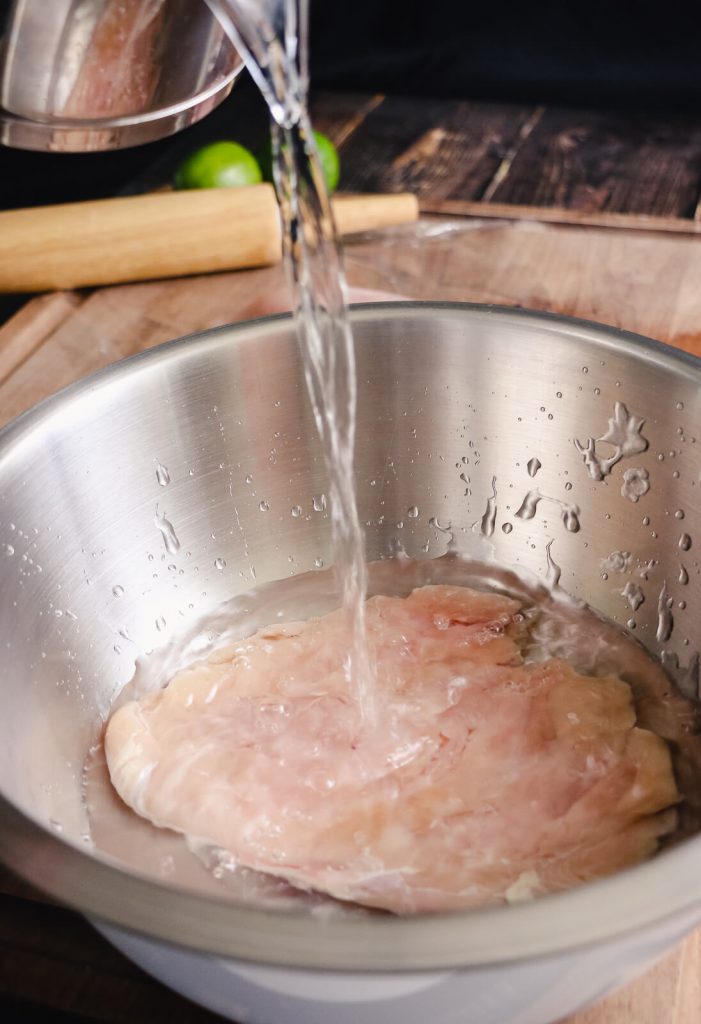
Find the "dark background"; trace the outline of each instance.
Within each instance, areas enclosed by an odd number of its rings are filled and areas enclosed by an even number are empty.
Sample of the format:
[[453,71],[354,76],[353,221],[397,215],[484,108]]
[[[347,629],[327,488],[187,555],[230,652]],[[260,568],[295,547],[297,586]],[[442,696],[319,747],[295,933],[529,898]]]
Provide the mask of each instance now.
[[[537,0],[527,3],[457,0],[311,0],[312,83],[314,88],[557,104],[659,110],[675,113],[701,110],[701,69],[697,18],[676,0],[658,2]],[[32,153],[0,148],[0,209],[113,195],[170,152],[183,152],[212,138],[236,134],[237,110],[242,90],[238,85],[220,110],[179,137],[114,153],[81,155]]]
[[491,0],[373,0],[312,0],[312,61],[315,81],[325,87],[444,96],[591,105],[669,106],[679,109],[701,109],[701,64],[696,27],[684,3],[637,0],[541,0],[517,3]]

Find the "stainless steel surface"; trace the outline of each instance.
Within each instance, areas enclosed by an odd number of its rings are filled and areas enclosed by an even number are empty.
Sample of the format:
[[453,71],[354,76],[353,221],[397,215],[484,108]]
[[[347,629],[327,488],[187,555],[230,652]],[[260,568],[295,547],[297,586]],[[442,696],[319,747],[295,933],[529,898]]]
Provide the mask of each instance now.
[[102,150],[134,145],[165,136],[196,122],[227,96],[243,63],[204,0],[49,0],[13,0],[0,15],[0,142],[21,148],[66,151]]
[[[577,890],[522,905],[426,918],[327,919],[273,912],[170,888],[85,852],[80,784],[82,764],[98,720],[132,672],[134,659],[252,584],[252,566],[259,584],[313,568],[316,558],[330,559],[328,514],[312,512],[312,496],[324,490],[323,468],[289,317],[239,325],[164,346],[110,368],[36,408],[0,434],[0,639],[3,716],[0,720],[0,856],[26,877],[92,916],[194,948],[272,963],[378,971],[503,962],[608,940],[701,905],[701,838],[692,838],[639,867]],[[357,483],[370,560],[402,547],[413,558],[443,555],[449,537],[434,524],[451,524],[457,548],[483,555],[486,543],[478,531],[489,498],[496,493],[498,511],[491,543],[498,560],[544,577],[550,557],[562,568],[562,587],[622,625],[634,616],[637,636],[653,651],[692,669],[701,638],[701,587],[698,560],[701,369],[697,359],[618,331],[544,315],[457,305],[408,303],[358,308],[353,315],[360,384]],[[603,480],[593,480],[574,442],[603,437],[618,402],[639,418],[650,447],[622,459]],[[623,494],[626,471],[648,472],[650,490],[635,502]],[[155,522],[157,512],[173,523],[181,548],[168,553]],[[668,642],[657,643],[658,616],[672,599],[674,625]],[[526,494],[536,486],[544,497],[530,520],[515,516]],[[628,581],[644,590],[645,601],[634,614],[622,592]],[[566,529],[562,502],[579,506],[581,530]],[[171,482],[163,488],[156,478],[157,461],[168,468]],[[533,457],[543,464],[533,479],[526,468]],[[614,446],[599,440],[596,451],[608,455]]]

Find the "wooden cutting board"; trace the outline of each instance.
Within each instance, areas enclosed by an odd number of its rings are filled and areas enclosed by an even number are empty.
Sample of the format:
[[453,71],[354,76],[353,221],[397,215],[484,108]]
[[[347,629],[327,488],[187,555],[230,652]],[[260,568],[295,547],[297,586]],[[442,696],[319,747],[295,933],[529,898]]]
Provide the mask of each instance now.
[[[701,237],[519,221],[424,219],[416,229],[399,229],[353,242],[346,250],[350,283],[414,297],[501,303],[566,313],[622,327],[670,342],[701,356]],[[0,330],[0,424],[7,421],[61,387],[113,361],[172,338],[235,320],[263,309],[285,287],[283,271],[279,268],[108,288],[88,293],[61,293],[34,299]],[[175,999],[95,938],[91,944],[76,917],[49,905],[9,878],[0,884],[0,940],[14,968],[0,971],[0,982],[6,999],[39,1001],[42,1006],[108,1021],[160,1019],[173,1011],[181,1020],[205,1023],[216,1018]],[[642,979],[597,1006],[570,1019],[571,1024],[697,1024],[701,1016],[701,935],[699,931]],[[137,1007],[149,1007],[145,1017]]]
[[[348,275],[352,284],[419,298],[499,303],[560,312],[626,328],[701,354],[701,237],[520,221],[426,218],[418,226],[391,230],[347,246]],[[174,337],[227,323],[263,307],[268,296],[286,287],[281,267],[122,286],[81,293],[59,293],[34,299],[0,330],[0,422],[5,422],[59,388],[115,360]]]

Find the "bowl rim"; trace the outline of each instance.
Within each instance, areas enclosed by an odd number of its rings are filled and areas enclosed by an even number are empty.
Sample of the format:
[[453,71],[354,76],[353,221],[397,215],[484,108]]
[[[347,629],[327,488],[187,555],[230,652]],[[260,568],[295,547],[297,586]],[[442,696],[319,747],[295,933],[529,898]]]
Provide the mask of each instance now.
[[[363,972],[441,971],[553,956],[603,942],[622,941],[636,932],[684,918],[690,928],[701,916],[701,836],[692,837],[644,863],[564,892],[547,895],[528,903],[412,916],[314,917],[305,913],[276,911],[185,890],[122,869],[116,861],[92,855],[24,813],[0,793],[0,860],[22,877],[77,911],[113,926],[194,951],[263,964],[319,970]],[[581,338],[599,349],[627,353],[678,373],[681,367],[701,386],[701,360],[685,352],[621,329],[556,314],[471,303],[402,301],[352,306],[351,319],[357,325],[400,318],[434,318],[437,314],[475,322],[484,318],[511,328],[529,326]],[[65,388],[24,413],[0,430],[0,463],[16,455],[46,419],[64,412],[66,405],[85,400],[128,375],[158,371],[164,361],[184,356],[201,359],[208,351],[274,331],[288,333],[294,326],[290,313],[250,320],[189,335],[125,358]]]

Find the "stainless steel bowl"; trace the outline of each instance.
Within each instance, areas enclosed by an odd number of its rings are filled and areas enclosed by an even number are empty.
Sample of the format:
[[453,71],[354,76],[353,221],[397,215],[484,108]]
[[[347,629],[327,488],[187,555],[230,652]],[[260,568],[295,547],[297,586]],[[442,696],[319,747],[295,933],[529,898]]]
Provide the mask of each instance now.
[[[284,913],[171,887],[86,848],[80,774],[97,723],[134,669],[134,660],[245,589],[330,561],[328,514],[313,511],[312,497],[325,489],[324,473],[291,321],[285,316],[225,328],[163,346],[98,373],[27,413],[0,434],[0,638],[3,714],[0,723],[0,856],[23,876],[101,923],[113,940],[168,983],[220,1011],[268,1021],[284,1011],[286,1020],[420,1020],[457,1020],[469,998],[474,1021],[542,1024],[580,1006],[651,962],[701,919],[701,838],[690,838],[635,869],[572,891],[518,906],[409,919]],[[698,549],[701,366],[685,354],[620,331],[551,316],[464,305],[400,303],[356,308],[353,315],[360,384],[357,488],[371,561],[401,548],[414,559],[434,558],[446,552],[449,523],[456,548],[481,555],[488,543],[499,561],[542,577],[560,567],[562,587],[634,634],[675,672],[689,695],[696,692],[701,609]],[[515,514],[535,487],[542,497],[531,518]],[[166,547],[156,517],[172,522],[179,544]],[[611,461],[624,426],[633,440]],[[493,532],[482,517],[496,504]]]
[[169,135],[199,120],[227,96],[243,63],[204,0],[50,0],[13,0],[0,17],[0,142],[20,148],[60,151],[104,150],[136,145]]

